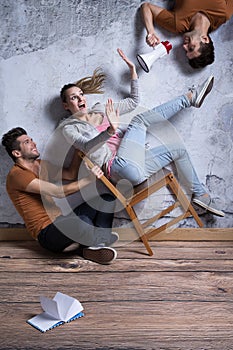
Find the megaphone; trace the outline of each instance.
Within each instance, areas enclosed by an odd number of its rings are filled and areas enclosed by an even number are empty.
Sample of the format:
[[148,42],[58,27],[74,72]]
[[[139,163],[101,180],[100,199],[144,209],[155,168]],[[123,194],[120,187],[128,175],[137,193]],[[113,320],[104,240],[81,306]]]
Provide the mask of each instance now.
[[168,41],[162,41],[162,42],[154,47],[152,52],[144,54],[139,55],[139,54],[136,56],[139,63],[143,70],[148,73],[153,63],[159,58],[160,58],[169,53],[172,48],[172,44]]

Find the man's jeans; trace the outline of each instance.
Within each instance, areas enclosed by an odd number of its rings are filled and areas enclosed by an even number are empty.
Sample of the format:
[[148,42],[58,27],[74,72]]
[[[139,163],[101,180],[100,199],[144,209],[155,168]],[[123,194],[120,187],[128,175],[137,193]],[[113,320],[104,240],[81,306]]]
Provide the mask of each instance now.
[[42,247],[54,252],[61,252],[70,245],[75,242],[79,243],[83,246],[96,246],[107,241],[108,240],[112,230],[112,223],[114,214],[115,202],[115,198],[109,194],[104,194],[90,200],[89,203],[85,202],[75,208],[73,212],[66,216],[60,216],[51,224],[39,232],[38,240]]

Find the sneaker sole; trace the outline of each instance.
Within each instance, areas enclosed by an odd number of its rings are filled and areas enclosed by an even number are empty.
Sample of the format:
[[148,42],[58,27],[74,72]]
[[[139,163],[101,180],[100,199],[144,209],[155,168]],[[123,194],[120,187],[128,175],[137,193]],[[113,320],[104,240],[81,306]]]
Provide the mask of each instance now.
[[83,251],[83,257],[88,260],[101,264],[109,264],[114,260],[115,260],[117,256],[117,252],[113,249],[108,247],[100,247],[102,248],[94,247],[92,248],[88,247],[90,248],[84,248]]
[[196,108],[200,108],[205,98],[209,93],[212,89],[214,81],[214,76],[211,76],[207,81],[201,92],[198,97],[196,101],[195,106]]
[[193,202],[196,204],[212,213],[220,217],[224,217],[225,215],[222,211],[218,211],[218,210],[211,207],[202,202],[197,199],[196,200],[194,197]]

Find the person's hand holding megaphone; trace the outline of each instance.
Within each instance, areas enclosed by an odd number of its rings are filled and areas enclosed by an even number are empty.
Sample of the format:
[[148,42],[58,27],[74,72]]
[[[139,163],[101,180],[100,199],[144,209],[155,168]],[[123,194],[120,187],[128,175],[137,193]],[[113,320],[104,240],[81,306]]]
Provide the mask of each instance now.
[[154,33],[149,33],[146,37],[146,42],[149,46],[154,47],[160,43],[161,42],[159,37]]

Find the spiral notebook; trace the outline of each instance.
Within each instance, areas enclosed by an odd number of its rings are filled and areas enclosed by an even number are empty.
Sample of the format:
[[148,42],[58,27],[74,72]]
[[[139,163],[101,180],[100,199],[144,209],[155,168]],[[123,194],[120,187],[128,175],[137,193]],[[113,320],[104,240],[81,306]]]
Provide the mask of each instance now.
[[57,292],[53,299],[48,298],[44,296],[41,296],[40,299],[41,306],[44,312],[38,315],[33,317],[27,321],[30,325],[42,332],[45,332],[51,329],[61,325],[72,321],[83,316],[84,316],[82,304],[78,300],[63,293]]

